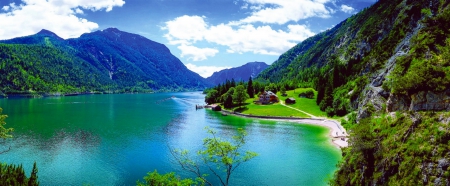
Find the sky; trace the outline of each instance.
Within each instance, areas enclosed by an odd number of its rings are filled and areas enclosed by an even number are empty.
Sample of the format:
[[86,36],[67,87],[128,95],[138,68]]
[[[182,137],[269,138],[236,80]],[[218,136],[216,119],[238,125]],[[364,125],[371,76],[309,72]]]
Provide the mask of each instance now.
[[253,61],[265,62],[270,65],[283,53],[307,38],[331,28],[347,18],[376,2],[376,0],[0,0],[0,40],[35,34],[42,29],[50,30],[63,38],[77,38],[82,34],[113,27],[123,31],[141,35],[151,40],[164,44],[170,49],[171,53],[180,59],[188,68],[204,77],[209,77],[213,72],[228,68],[240,66]]

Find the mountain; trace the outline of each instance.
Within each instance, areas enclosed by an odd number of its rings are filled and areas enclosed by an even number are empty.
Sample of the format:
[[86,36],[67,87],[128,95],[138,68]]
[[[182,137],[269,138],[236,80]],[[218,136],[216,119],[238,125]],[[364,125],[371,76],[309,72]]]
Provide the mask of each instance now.
[[228,79],[229,80],[233,79],[236,81],[248,81],[249,77],[255,78],[258,74],[269,66],[266,63],[262,62],[250,62],[241,66],[229,69],[225,69],[218,72],[214,72],[212,76],[211,76],[205,79],[212,84],[216,85],[224,82]]
[[[327,107],[330,115],[344,115],[353,110],[359,110],[358,118],[363,118],[367,115],[364,110],[369,100],[375,100],[373,104],[376,110],[382,110],[383,99],[389,111],[394,111],[408,109],[413,101],[412,111],[435,109],[444,110],[449,107],[423,109],[420,105],[440,102],[450,99],[444,95],[450,85],[446,67],[449,64],[436,62],[448,45],[447,41],[449,25],[446,20],[448,1],[421,4],[422,1],[398,1],[379,1],[372,6],[351,17],[332,28],[300,43],[282,55],[268,68],[259,74],[258,79],[262,81],[295,83],[304,86],[311,86],[319,90],[318,101],[324,111]],[[415,97],[425,91],[436,94],[439,99],[431,100],[420,99],[414,102]],[[434,69],[433,65],[445,67]],[[393,99],[401,101],[386,102]],[[422,77],[414,77],[420,74]]]
[[5,75],[0,77],[0,91],[6,94],[15,93],[64,93],[87,92],[137,92],[191,90],[201,90],[210,85],[204,78],[186,68],[179,59],[172,55],[167,47],[162,44],[152,41],[139,35],[124,32],[114,28],[110,28],[105,30],[84,34],[78,38],[65,40],[48,30],[43,30],[34,35],[0,41],[0,68],[0,72]]
[[317,105],[330,116],[346,116],[342,123],[351,133],[349,142],[350,147],[343,149],[343,159],[330,185],[450,185],[450,173],[449,147],[450,137],[449,127],[450,117],[450,45],[450,1],[402,0],[379,0],[372,6],[363,10],[330,29],[300,43],[282,55],[256,78],[257,81],[316,88],[318,92]]

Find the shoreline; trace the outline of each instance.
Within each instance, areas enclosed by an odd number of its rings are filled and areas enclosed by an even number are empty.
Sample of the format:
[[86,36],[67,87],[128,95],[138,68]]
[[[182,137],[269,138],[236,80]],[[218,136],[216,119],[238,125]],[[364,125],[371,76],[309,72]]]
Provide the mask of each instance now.
[[344,127],[341,126],[339,122],[332,120],[321,118],[297,118],[291,117],[269,116],[264,116],[250,115],[223,110],[220,112],[224,113],[229,114],[236,116],[248,118],[254,118],[267,120],[280,121],[296,123],[301,124],[307,124],[311,125],[322,126],[328,128],[330,131],[328,135],[331,139],[331,143],[336,147],[339,148],[348,147],[348,136],[347,132]]

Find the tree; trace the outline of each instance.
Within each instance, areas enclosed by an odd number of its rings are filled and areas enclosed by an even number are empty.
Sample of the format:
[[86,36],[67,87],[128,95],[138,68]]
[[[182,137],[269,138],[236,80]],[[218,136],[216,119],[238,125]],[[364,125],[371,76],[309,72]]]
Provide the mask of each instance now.
[[38,170],[36,164],[36,162],[34,162],[32,170],[30,177],[28,181],[28,186],[32,186],[39,185],[39,182],[37,181],[38,177],[37,174]]
[[155,171],[151,173],[147,173],[147,176],[144,177],[145,182],[143,182],[137,181],[137,185],[140,186],[147,186],[145,185],[152,186],[189,186],[197,183],[192,180],[193,179],[180,179],[180,178],[176,176],[174,172],[172,172],[165,174],[159,174],[156,169]]
[[227,108],[231,108],[233,104],[233,102],[232,95],[227,95],[226,99],[224,103],[224,107]]
[[244,101],[245,103],[245,100],[249,99],[249,95],[247,94],[243,85],[240,85],[236,87],[233,95],[233,101],[237,102],[240,106]]
[[[2,113],[3,109],[1,107],[0,110],[0,138],[4,140],[8,138],[10,138],[13,136],[10,133],[14,130],[11,128],[6,128],[3,126],[7,123],[4,121],[7,117],[7,115],[2,115]],[[6,152],[10,150],[8,149],[9,150],[5,150],[1,152],[0,153],[0,154]]]
[[278,90],[277,86],[273,83],[270,83],[269,85],[265,87],[266,92],[267,91],[271,91],[276,94]]
[[[35,186],[40,184],[37,180],[37,174],[38,170],[35,162],[31,173],[30,178],[27,178],[23,169],[22,165],[17,166],[12,164],[8,164],[10,165],[0,163],[0,185],[22,185]],[[0,138],[4,139],[11,138],[13,136],[9,133],[13,131],[13,128],[9,128],[7,129],[3,126],[7,123],[4,121],[7,117],[7,115],[2,115],[3,108],[0,108]],[[6,152],[10,150],[9,149],[1,152],[0,153],[1,154]]]
[[17,166],[13,164],[6,164],[0,163],[0,185],[7,185],[28,186],[37,186],[40,184],[37,180],[37,172],[36,163],[34,163],[32,172],[30,178],[27,178],[27,177],[24,170],[22,165]]
[[281,86],[280,90],[282,95],[286,94],[286,90],[285,86]]
[[208,104],[216,103],[216,102],[218,95],[218,91],[214,89],[213,89],[209,91],[208,91],[207,95],[205,97],[205,102]]
[[254,98],[254,89],[252,79],[250,76],[249,79],[247,87],[247,94],[248,94],[250,98]]
[[203,150],[197,151],[198,159],[190,158],[188,150],[170,150],[173,156],[183,169],[196,175],[197,179],[201,182],[212,186],[213,184],[207,180],[207,175],[202,172],[200,164],[205,165],[220,181],[221,185],[225,186],[229,185],[229,181],[232,174],[241,164],[248,161],[257,156],[257,153],[249,151],[243,151],[242,148],[245,143],[245,137],[247,134],[243,129],[239,128],[238,131],[238,135],[232,137],[233,141],[232,142],[221,139],[217,136],[217,132],[207,127],[206,128],[207,132],[213,137],[208,137],[203,140]]
[[231,108],[233,104],[233,102],[232,97],[235,91],[235,88],[233,87],[231,87],[226,93],[222,95],[222,98],[223,104],[225,108]]

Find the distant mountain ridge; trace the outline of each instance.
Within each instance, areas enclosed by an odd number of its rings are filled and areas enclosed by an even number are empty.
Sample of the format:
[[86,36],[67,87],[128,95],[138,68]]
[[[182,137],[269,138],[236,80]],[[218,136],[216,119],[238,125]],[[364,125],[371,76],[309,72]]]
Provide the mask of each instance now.
[[[0,77],[0,90],[6,94],[11,93],[17,93],[38,92],[42,93],[67,92],[141,92],[191,90],[201,90],[211,85],[206,80],[197,74],[187,69],[181,61],[173,55],[165,45],[152,41],[140,35],[124,32],[114,28],[110,28],[103,30],[84,34],[77,38],[64,40],[49,30],[42,30],[34,35],[0,41],[0,72],[6,76]],[[23,72],[15,74],[11,72]]]
[[247,81],[250,77],[254,78],[255,77],[262,71],[269,67],[265,62],[250,62],[241,66],[229,69],[225,69],[218,72],[214,72],[212,76],[206,78],[207,81],[215,85],[225,82],[227,79],[229,80],[233,79],[237,81]]

